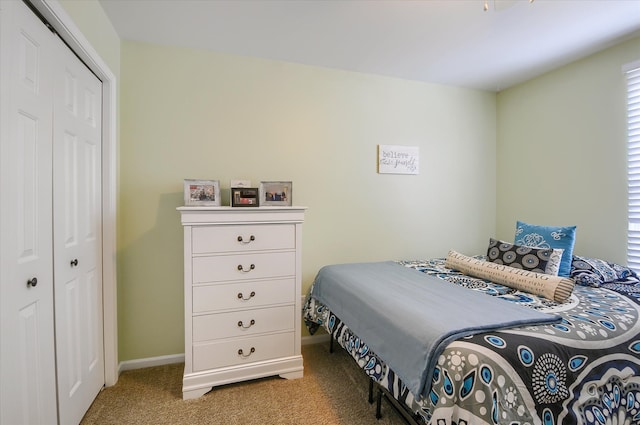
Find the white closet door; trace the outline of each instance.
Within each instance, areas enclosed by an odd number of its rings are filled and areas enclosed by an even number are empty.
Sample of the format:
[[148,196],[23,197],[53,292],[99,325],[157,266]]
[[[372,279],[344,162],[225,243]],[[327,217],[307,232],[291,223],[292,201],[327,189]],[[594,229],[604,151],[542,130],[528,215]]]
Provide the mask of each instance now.
[[55,377],[52,244],[51,187],[52,165],[52,66],[54,57],[51,48],[55,37],[28,9],[22,2],[2,0],[0,6],[0,265],[0,424],[51,424],[56,422],[56,384]]
[[77,424],[83,416],[104,384],[102,276],[101,157],[101,121],[102,89],[101,82],[60,42],[59,65],[54,84],[54,134],[53,145],[54,165],[53,169],[54,261],[56,335],[59,416],[61,424]]

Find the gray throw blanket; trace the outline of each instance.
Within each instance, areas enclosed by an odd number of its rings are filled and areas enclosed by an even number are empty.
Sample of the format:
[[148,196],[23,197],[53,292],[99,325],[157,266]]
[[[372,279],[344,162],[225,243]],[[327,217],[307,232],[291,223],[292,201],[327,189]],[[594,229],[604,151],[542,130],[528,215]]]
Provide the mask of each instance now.
[[432,376],[438,357],[449,343],[459,338],[481,332],[527,325],[554,323],[560,321],[559,316],[544,313],[456,285],[389,261],[372,263],[356,263],[325,266],[319,271],[310,295],[326,306],[388,364],[416,397],[420,398],[427,395],[430,389]]

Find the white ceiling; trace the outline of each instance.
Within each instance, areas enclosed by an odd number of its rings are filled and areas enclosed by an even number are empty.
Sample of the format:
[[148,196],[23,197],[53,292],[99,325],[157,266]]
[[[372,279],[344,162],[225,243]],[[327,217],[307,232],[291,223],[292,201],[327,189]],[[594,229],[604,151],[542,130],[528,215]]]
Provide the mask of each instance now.
[[121,38],[159,44],[198,48],[240,55],[274,59],[304,64],[494,91],[506,88],[629,38],[640,35],[640,0],[534,0],[488,0],[489,11],[483,11],[484,0],[99,0]]

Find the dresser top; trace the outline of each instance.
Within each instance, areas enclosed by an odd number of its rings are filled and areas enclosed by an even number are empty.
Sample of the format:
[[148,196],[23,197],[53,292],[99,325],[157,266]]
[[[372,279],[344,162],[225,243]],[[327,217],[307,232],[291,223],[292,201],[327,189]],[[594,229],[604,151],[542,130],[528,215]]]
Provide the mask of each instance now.
[[270,211],[281,210],[285,211],[298,210],[305,210],[308,208],[305,206],[271,206],[249,207],[242,207],[220,206],[183,206],[175,208],[179,211],[204,211],[223,212],[236,211],[240,212],[247,211]]
[[183,206],[177,208],[181,215],[181,221],[183,225],[198,225],[217,224],[242,223],[291,222],[302,222],[304,219],[304,213],[307,207],[299,206],[273,206],[251,207],[209,206]]

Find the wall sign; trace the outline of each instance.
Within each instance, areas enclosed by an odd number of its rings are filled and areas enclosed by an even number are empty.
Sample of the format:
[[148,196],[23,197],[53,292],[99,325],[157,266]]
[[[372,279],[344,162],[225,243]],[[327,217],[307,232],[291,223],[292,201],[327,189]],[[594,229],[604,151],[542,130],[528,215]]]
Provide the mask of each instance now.
[[415,146],[379,145],[378,145],[378,173],[385,174],[419,174],[419,147]]

